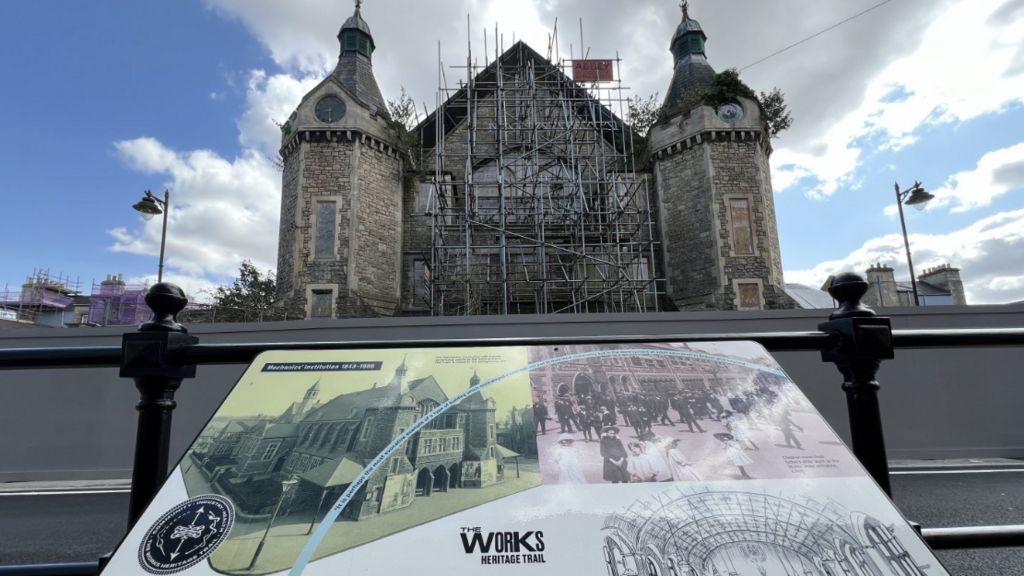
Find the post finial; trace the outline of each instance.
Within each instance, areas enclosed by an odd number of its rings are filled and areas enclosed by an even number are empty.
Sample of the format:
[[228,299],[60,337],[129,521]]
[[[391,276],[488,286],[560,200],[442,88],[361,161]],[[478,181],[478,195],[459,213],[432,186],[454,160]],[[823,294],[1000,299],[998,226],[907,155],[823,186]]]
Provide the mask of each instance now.
[[354,0],[356,12],[358,13],[360,11],[362,3],[362,0]]
[[680,8],[682,12],[684,20],[685,19],[689,19],[688,10],[688,0],[681,0],[680,3]]

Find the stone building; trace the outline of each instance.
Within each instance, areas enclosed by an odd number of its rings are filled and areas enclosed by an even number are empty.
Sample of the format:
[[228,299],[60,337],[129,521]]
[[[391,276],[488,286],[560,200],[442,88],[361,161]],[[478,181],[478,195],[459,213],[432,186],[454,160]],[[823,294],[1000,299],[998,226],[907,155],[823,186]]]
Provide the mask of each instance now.
[[[923,306],[948,305],[966,305],[966,297],[959,269],[946,264],[927,269],[917,277],[918,305]],[[881,264],[876,264],[867,270],[866,277],[869,287],[863,299],[864,303],[872,307],[915,306],[913,291],[913,287],[909,281],[896,281],[894,274],[894,268]]]
[[554,63],[521,42],[489,58],[456,88],[444,91],[441,106],[408,135],[394,124],[373,75],[374,38],[358,7],[339,32],[340,54],[336,70],[306,95],[282,129],[283,184],[278,257],[278,303],[288,314],[316,318],[405,315],[435,315],[789,308],[795,303],[785,294],[769,167],[770,141],[757,101],[740,96],[709,106],[698,94],[717,80],[705,54],[706,34],[686,10],[670,45],[675,64],[662,120],[650,130],[646,146],[638,146],[634,132],[583,84],[568,77],[565,62]]
[[[404,361],[386,385],[341,395],[322,403],[318,399],[319,385],[313,384],[302,401],[295,402],[278,417],[231,422],[213,444],[212,454],[221,457],[204,463],[208,478],[223,488],[249,513],[257,513],[275,503],[276,499],[259,496],[266,490],[279,491],[282,480],[294,477],[299,481],[289,509],[319,509],[326,499],[335,499],[363,471],[365,466],[408,428],[449,398],[432,376],[408,380]],[[411,437],[403,452],[397,453],[371,476],[345,514],[354,520],[409,506],[417,496],[429,496],[436,491],[484,487],[504,481],[504,450],[497,442],[494,401],[475,392]],[[476,387],[480,379],[474,374],[467,385]]]

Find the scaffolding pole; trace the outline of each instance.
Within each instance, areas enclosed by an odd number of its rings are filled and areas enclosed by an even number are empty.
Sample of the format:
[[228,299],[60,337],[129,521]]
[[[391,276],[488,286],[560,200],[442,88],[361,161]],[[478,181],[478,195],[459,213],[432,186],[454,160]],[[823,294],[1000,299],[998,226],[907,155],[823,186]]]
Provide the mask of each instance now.
[[[580,312],[657,312],[665,285],[656,258],[661,251],[647,174],[637,172],[633,156],[633,133],[611,110],[623,111],[627,100],[620,76],[611,82],[582,85],[570,79],[572,60],[551,61],[520,42],[505,52],[501,33],[494,27],[494,60],[478,66],[469,51],[464,64],[465,84],[448,87],[439,53],[438,90],[431,187],[432,243],[429,277],[430,299],[434,315],[460,315]],[[557,48],[557,29],[548,42]]]

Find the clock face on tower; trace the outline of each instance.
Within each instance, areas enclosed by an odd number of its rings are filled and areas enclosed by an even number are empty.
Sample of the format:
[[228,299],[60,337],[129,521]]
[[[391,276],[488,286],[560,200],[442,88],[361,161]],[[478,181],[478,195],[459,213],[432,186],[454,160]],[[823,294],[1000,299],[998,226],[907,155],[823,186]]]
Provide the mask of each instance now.
[[718,117],[723,121],[728,123],[733,124],[741,120],[744,114],[743,109],[739,104],[733,103],[727,103],[718,108],[717,113]]
[[326,96],[317,103],[315,109],[315,115],[319,121],[330,124],[340,120],[344,117],[346,110],[345,102],[335,96]]

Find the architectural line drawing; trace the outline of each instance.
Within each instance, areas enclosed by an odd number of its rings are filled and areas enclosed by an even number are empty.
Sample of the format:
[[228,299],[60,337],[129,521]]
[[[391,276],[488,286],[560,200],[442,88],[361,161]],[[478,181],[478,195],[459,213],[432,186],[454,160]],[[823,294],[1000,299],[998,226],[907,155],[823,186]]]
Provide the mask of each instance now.
[[870,514],[849,510],[838,502],[806,496],[773,494],[768,491],[722,490],[706,486],[700,489],[679,487],[635,501],[625,511],[608,516],[603,527],[603,553],[609,576],[919,576],[947,573],[943,569],[916,562],[897,535],[894,526],[886,525]]

